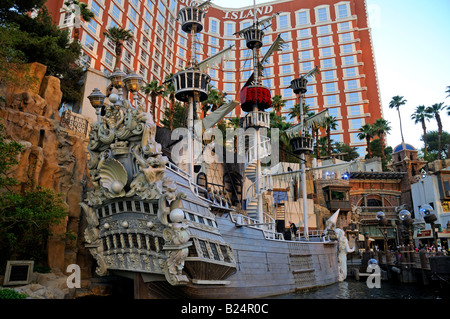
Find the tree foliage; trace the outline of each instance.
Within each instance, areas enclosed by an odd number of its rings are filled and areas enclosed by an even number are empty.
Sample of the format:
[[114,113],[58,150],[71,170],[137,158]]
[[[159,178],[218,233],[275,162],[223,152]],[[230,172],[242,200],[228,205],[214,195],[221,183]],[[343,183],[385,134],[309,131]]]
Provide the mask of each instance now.
[[[68,30],[60,30],[54,23],[48,11],[44,5],[44,1],[14,1],[11,3],[7,2],[0,6],[0,39],[1,43],[0,56],[0,72],[12,62],[17,63],[29,63],[38,62],[47,66],[47,70],[46,75],[51,75],[57,77],[61,80],[61,89],[63,93],[63,102],[76,102],[81,100],[81,83],[84,72],[83,68],[77,64],[81,51],[81,44],[77,41],[70,41]],[[38,11],[35,16],[26,13],[31,7]],[[15,70],[10,70],[9,74],[13,74]]]

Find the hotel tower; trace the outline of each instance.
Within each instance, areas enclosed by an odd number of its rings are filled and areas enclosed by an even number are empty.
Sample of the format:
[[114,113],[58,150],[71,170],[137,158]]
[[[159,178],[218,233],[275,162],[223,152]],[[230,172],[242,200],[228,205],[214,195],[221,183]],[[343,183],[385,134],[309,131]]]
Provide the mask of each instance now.
[[[264,66],[263,84],[271,89],[272,96],[281,95],[286,102],[283,112],[287,121],[297,121],[289,117],[289,110],[297,103],[295,94],[288,87],[293,79],[317,66],[320,71],[319,75],[309,79],[305,100],[311,111],[318,112],[328,107],[329,114],[337,118],[338,126],[332,133],[332,139],[356,147],[362,156],[365,152],[365,141],[361,141],[357,136],[359,128],[366,123],[372,123],[382,116],[382,110],[370,29],[368,21],[367,4],[365,0],[338,1],[334,0],[280,0],[257,5],[255,11],[250,0],[248,6],[237,9],[220,7],[212,3],[207,12],[203,31],[197,34],[196,45],[197,60],[200,61],[234,44],[229,56],[218,67],[209,69],[213,86],[226,94],[226,98],[239,101],[241,89],[252,73],[251,52],[245,45],[245,40],[234,33],[251,25],[256,13],[258,20],[278,13],[266,30],[261,55],[266,52],[280,32],[285,42],[283,50],[274,53]],[[107,78],[113,71],[115,61],[114,44],[102,34],[106,29],[115,26],[131,30],[135,37],[123,45],[120,68],[125,71],[129,69],[134,70],[143,77],[145,82],[155,80],[162,84],[167,76],[186,68],[190,59],[190,37],[182,31],[176,16],[181,7],[193,4],[188,0],[79,0],[86,3],[95,16],[90,22],[83,22],[77,36],[82,45],[82,61],[88,68],[82,103],[73,107],[73,111],[95,119],[96,115],[87,98],[95,87],[104,92],[109,82]],[[66,8],[63,0],[47,0],[47,6],[61,29],[70,29],[74,37],[74,13]],[[168,98],[158,97],[155,120],[158,124],[169,104]],[[230,116],[241,116],[239,105]],[[150,105],[149,98],[141,93],[142,98]]]

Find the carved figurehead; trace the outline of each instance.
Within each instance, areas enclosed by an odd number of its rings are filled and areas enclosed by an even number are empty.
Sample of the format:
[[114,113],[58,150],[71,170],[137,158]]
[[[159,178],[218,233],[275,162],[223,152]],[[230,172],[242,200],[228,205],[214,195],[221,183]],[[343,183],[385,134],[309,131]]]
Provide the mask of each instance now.
[[[161,145],[155,141],[156,127],[151,115],[139,107],[135,108],[125,101],[111,95],[110,101],[113,105],[104,105],[105,114],[96,122],[91,125],[88,147],[90,158],[88,165],[91,182],[91,188],[86,195],[86,203],[80,203],[88,222],[85,234],[86,245],[99,265],[97,273],[104,276],[108,269],[107,265],[138,270],[141,265],[141,255],[121,250],[116,256],[109,254],[104,256],[103,250],[105,245],[101,238],[106,239],[107,246],[115,246],[114,241],[120,240],[122,249],[130,236],[129,229],[140,227],[141,219],[148,218],[144,224],[158,224],[152,228],[153,236],[161,236],[165,243],[160,251],[158,247],[158,262],[154,261],[150,267],[150,256],[143,260],[149,269],[155,267],[157,274],[160,269],[172,285],[188,283],[188,278],[182,273],[190,244],[190,237],[182,208],[183,193],[177,193],[177,187],[173,180],[165,176],[165,167],[169,159],[161,154]],[[116,206],[115,202],[150,201],[154,210],[133,212],[129,216],[122,214],[120,223],[114,219],[101,223],[101,211],[106,207]],[[113,228],[120,237],[106,238]],[[135,246],[143,247],[139,239]],[[133,216],[140,213],[139,218]]]

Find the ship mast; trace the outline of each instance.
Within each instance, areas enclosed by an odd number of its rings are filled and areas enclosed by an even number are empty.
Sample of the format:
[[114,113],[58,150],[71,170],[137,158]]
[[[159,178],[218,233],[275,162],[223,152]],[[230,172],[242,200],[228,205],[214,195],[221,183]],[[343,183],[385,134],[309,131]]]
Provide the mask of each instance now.
[[172,80],[175,90],[175,98],[180,101],[187,102],[187,122],[188,134],[187,138],[188,148],[188,172],[192,182],[194,178],[194,114],[197,104],[207,99],[208,95],[208,86],[211,79],[209,75],[200,70],[196,58],[196,34],[203,30],[203,21],[205,16],[204,7],[208,5],[210,1],[209,0],[198,6],[188,6],[180,9],[177,20],[181,23],[182,30],[190,35],[191,39],[191,52],[190,65],[188,69],[180,71],[173,75]]

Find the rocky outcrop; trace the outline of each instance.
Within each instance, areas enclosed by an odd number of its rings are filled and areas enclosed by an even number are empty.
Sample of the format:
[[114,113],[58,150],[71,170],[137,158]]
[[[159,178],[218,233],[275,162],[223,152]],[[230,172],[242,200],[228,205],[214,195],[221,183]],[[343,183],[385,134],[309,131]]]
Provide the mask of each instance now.
[[[61,126],[59,121],[58,108],[60,104],[62,95],[58,78],[50,76],[43,76],[44,72],[42,65],[37,64],[29,68],[36,71],[39,83],[23,92],[9,91],[6,105],[0,108],[0,119],[5,127],[5,138],[18,141],[24,145],[24,149],[19,158],[19,163],[10,174],[19,181],[18,191],[27,186],[42,186],[63,194],[68,210],[68,214],[63,222],[51,230],[54,235],[48,244],[48,264],[53,271],[64,272],[68,264],[79,264],[82,270],[82,277],[89,277],[92,259],[83,257],[89,253],[84,254],[79,231],[83,229],[81,211],[79,204],[83,199],[84,189],[88,180],[87,163],[88,158],[86,137]],[[70,240],[65,236],[68,231],[77,236],[78,240]]]

